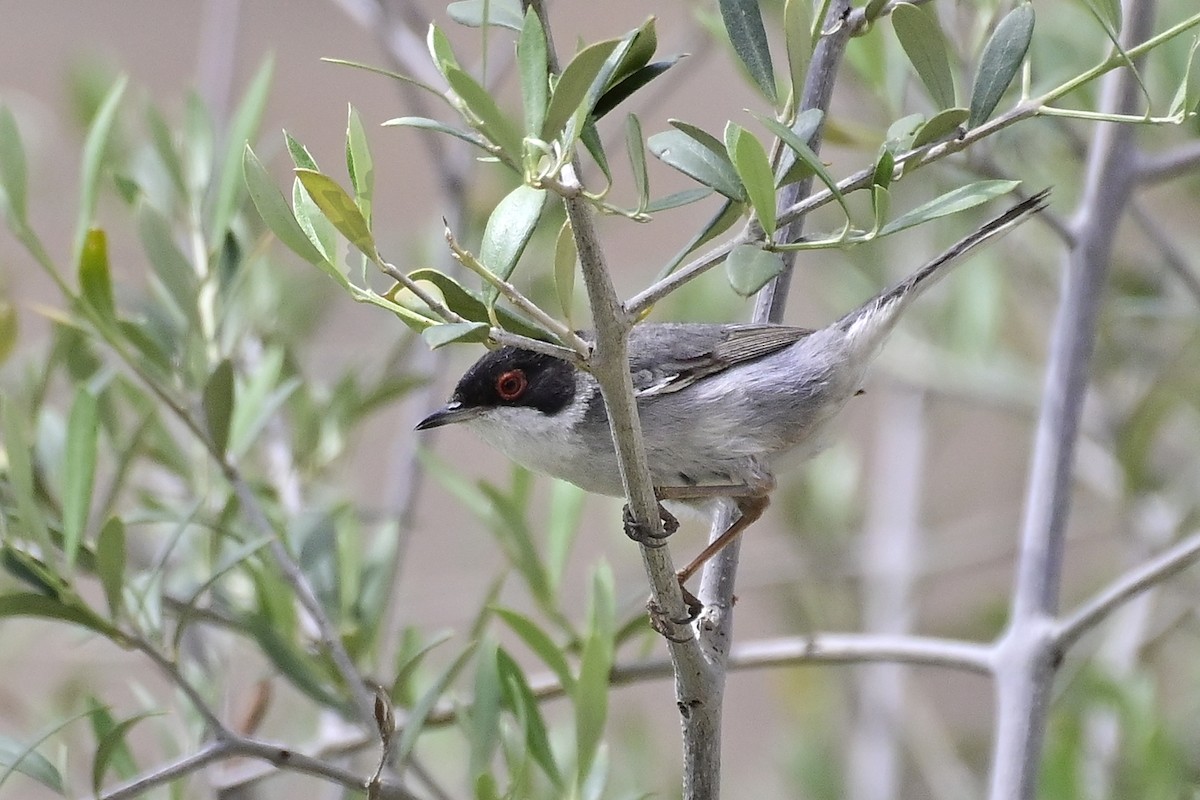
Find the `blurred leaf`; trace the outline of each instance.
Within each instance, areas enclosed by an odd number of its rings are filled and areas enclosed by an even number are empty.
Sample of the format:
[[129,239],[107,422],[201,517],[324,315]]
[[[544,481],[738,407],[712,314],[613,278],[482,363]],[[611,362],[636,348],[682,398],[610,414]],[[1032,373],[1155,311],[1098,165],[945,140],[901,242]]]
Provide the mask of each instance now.
[[187,187],[182,163],[171,130],[157,108],[151,104],[147,104],[145,113],[152,146],[166,171],[177,194],[182,199],[187,197]]
[[267,56],[259,68],[233,114],[226,135],[226,148],[222,161],[213,197],[209,235],[209,249],[216,252],[225,237],[237,208],[240,189],[243,184],[239,163],[243,161],[243,151],[259,127],[268,97],[273,71],[273,57]]
[[567,560],[580,527],[584,505],[585,495],[584,491],[573,484],[563,481],[555,481],[551,483],[546,532],[546,563],[552,586],[556,591],[560,587]]
[[96,540],[95,565],[96,573],[101,582],[109,608],[110,616],[115,618],[121,606],[126,561],[125,526],[119,517],[111,517],[100,530]]
[[205,416],[206,428],[217,454],[223,456],[227,448],[234,403],[234,379],[233,366],[229,359],[223,359],[212,372],[204,388],[202,404]]
[[0,786],[4,783],[9,774],[16,772],[23,774],[54,792],[65,795],[65,789],[61,774],[46,758],[32,748],[6,736],[0,735],[0,765],[5,768],[4,774],[0,776]]
[[374,186],[374,172],[372,159],[360,116],[354,107],[349,106],[346,139],[346,154],[347,166],[356,205],[369,226],[372,219],[372,202]]
[[734,248],[726,259],[725,266],[730,285],[736,293],[744,297],[751,297],[768,282],[783,271],[785,265],[779,253],[765,251],[753,245],[743,244]]
[[522,31],[522,8],[518,0],[459,0],[446,6],[447,15],[456,22],[467,27],[479,28],[486,24],[518,31]]
[[959,126],[969,118],[969,110],[964,108],[946,108],[936,114],[918,128],[912,139],[910,147],[915,149],[942,139],[956,133]]
[[968,128],[975,128],[988,120],[1020,68],[1028,49],[1034,29],[1035,15],[1032,3],[1025,2],[1016,7],[1001,20],[982,51],[975,81],[972,90]]
[[873,216],[874,220],[873,225],[873,231],[877,232],[882,229],[890,212],[891,202],[890,194],[885,185],[879,184],[873,184],[871,187],[871,195]]
[[909,3],[899,3],[893,10],[891,16],[896,36],[909,59],[924,84],[937,108],[942,109],[953,107],[955,99],[954,86],[944,37],[934,14]]
[[802,95],[813,49],[812,35],[813,21],[812,3],[808,0],[786,0],[784,7],[784,34],[789,68],[791,91],[794,105],[799,105],[799,99]]
[[469,776],[473,778],[488,771],[488,766],[500,738],[499,722],[500,718],[502,689],[497,660],[498,646],[490,636],[485,636],[477,648],[476,667],[472,701],[470,706],[468,738],[470,745],[470,755]]
[[[745,188],[741,185],[736,172],[722,144],[706,133],[703,140],[696,139],[697,129],[687,125],[687,131],[680,129],[658,133],[649,137],[647,144],[652,154],[668,165],[733,200],[741,202],[747,199]],[[673,121],[677,128],[680,124]]]
[[[483,233],[479,260],[487,269],[506,281],[512,273],[535,229],[547,199],[547,191],[522,184],[514,189],[499,202],[489,217]],[[491,308],[499,297],[499,289],[488,283],[483,290],[484,303]]]
[[770,163],[765,149],[755,136],[740,126],[731,122],[726,124],[725,137],[726,148],[758,218],[759,223],[768,239],[773,238],[776,229],[775,210],[775,192],[773,176]]
[[452,343],[482,343],[487,341],[490,331],[490,325],[483,322],[463,322],[461,323],[445,323],[433,325],[422,331],[421,335],[432,350]]
[[406,699],[410,693],[409,685],[416,671],[426,656],[435,648],[454,637],[451,632],[443,632],[435,635],[414,651],[406,648],[397,654],[397,662],[393,684],[389,695],[393,701],[399,704],[407,704]]
[[[130,730],[139,722],[151,716],[155,716],[160,712],[143,712],[118,723],[99,741],[93,761],[92,774],[92,782],[93,792],[99,797],[104,776],[113,762],[122,760],[131,762],[132,758],[125,740]],[[130,776],[126,774],[122,774],[123,779]]]
[[103,619],[85,607],[40,594],[18,592],[0,595],[0,618],[19,617],[50,619],[75,624],[97,633],[119,644],[124,641],[122,633]]
[[891,151],[885,147],[881,147],[874,168],[871,182],[873,186],[878,186],[886,189],[891,184],[894,175],[895,159]]
[[406,722],[393,753],[394,762],[400,770],[410,756],[423,729],[429,714],[452,681],[454,681],[468,662],[476,646],[472,644],[462,651],[426,690],[410,710]]
[[548,53],[544,30],[540,18],[531,6],[525,13],[517,49],[517,58],[521,84],[526,135],[540,137],[546,118],[549,93]]
[[554,254],[554,281],[557,298],[564,318],[570,323],[573,313],[573,306],[578,255],[572,229],[569,221],[565,219],[556,239]]
[[1200,36],[1193,40],[1187,56],[1186,65],[1168,112],[1168,116],[1175,116],[1196,111],[1198,90],[1191,76],[1195,62],[1195,57],[1197,50],[1200,46]]
[[571,673],[570,667],[563,653],[563,648],[559,645],[540,627],[530,618],[515,611],[496,607],[494,611],[533,652],[556,676],[565,692],[569,694],[574,690],[575,678]]
[[612,576],[606,565],[602,564],[594,572],[590,600],[589,625],[582,652],[578,677],[572,697],[575,707],[577,761],[579,782],[586,780],[603,739],[607,710],[610,673],[612,668],[614,623]]
[[19,336],[19,319],[16,309],[8,300],[0,298],[0,364],[4,363],[12,353],[17,343]]
[[188,94],[185,110],[184,137],[185,180],[190,188],[197,193],[206,188],[211,182],[214,165],[214,134],[212,120],[201,98],[193,91]]
[[65,457],[63,496],[63,517],[64,553],[68,572],[74,568],[78,549],[84,538],[93,491],[97,452],[97,397],[85,386],[80,386],[77,390],[68,421]]
[[88,231],[83,241],[79,259],[79,277],[81,296],[85,303],[104,319],[111,320],[115,318],[115,307],[108,260],[106,235],[102,229],[94,228]]
[[325,676],[317,667],[317,661],[286,638],[273,621],[260,613],[251,615],[244,620],[244,627],[283,676],[307,696],[324,706],[337,710],[347,709],[347,704],[332,691]]
[[79,195],[80,199],[73,252],[79,261],[91,229],[99,188],[100,173],[104,166],[105,153],[120,101],[127,84],[127,78],[123,76],[115,81],[106,95],[92,121],[85,140],[82,157]]
[[266,350],[255,367],[245,378],[246,382],[239,392],[230,423],[228,450],[238,459],[248,452],[262,430],[302,382],[298,377],[282,378],[284,355],[283,349],[271,346]]
[[730,200],[725,200],[723,204],[709,220],[658,273],[656,280],[660,280],[673,272],[688,255],[699,247],[730,229],[741,216],[742,206]]
[[445,78],[447,69],[452,67],[456,68],[459,66],[448,39],[443,31],[435,25],[431,24],[426,39],[427,48],[435,65]]
[[961,211],[981,204],[1001,195],[1009,193],[1019,185],[1020,181],[998,180],[986,180],[965,185],[952,190],[898,217],[885,225],[879,232],[879,236],[886,236],[931,220]]
[[1107,33],[1114,38],[1121,32],[1123,25],[1122,12],[1120,0],[1084,0],[1084,4],[1088,7],[1105,28]]
[[408,116],[395,118],[385,121],[382,126],[411,127],[433,131],[450,135],[481,149],[491,154],[485,142],[475,134],[452,127],[438,121],[429,118]]
[[506,116],[496,102],[495,96],[465,71],[455,66],[446,66],[445,75],[451,87],[469,111],[472,118],[472,126],[496,145],[499,149],[512,163],[520,164],[523,150],[523,137],[520,130],[513,121]]
[[551,747],[544,720],[540,712],[539,704],[521,668],[504,649],[497,651],[497,665],[500,680],[506,702],[521,723],[525,734],[525,746],[557,790],[562,788],[562,778]]
[[683,56],[675,56],[670,58],[644,65],[621,79],[603,92],[593,110],[593,118],[599,120],[639,90],[664,73],[676,64]]
[[758,0],[718,0],[722,18],[734,50],[754,82],[762,93],[773,105],[777,103],[777,94],[769,47]]
[[379,259],[373,236],[368,223],[354,202],[342,187],[325,174],[307,169],[298,168],[294,171],[310,197],[328,221],[354,246],[374,262]]
[[684,206],[701,200],[711,195],[714,191],[707,187],[699,187],[673,193],[664,197],[649,202],[643,210],[651,214]]
[[248,143],[244,149],[243,167],[244,175],[249,194],[265,224],[283,244],[309,263],[320,266],[338,282],[344,286],[348,284],[344,275],[330,265],[324,255],[313,243],[297,221],[283,196],[251,148]]
[[198,292],[196,271],[176,244],[175,237],[166,218],[149,202],[141,201],[136,210],[139,234],[143,248],[157,276],[174,304],[190,323],[199,326],[199,315],[196,300]]
[[10,110],[4,106],[0,106],[0,188],[7,199],[8,211],[21,226],[26,225],[27,201],[27,169],[24,150],[16,122]]
[[606,62],[621,41],[617,39],[609,39],[591,45],[578,52],[562,71],[552,93],[541,138],[551,140],[558,138],[567,122],[572,118],[589,93]]
[[892,122],[886,130],[884,145],[894,153],[910,149],[916,134],[927,121],[925,114],[915,113],[900,118]]
[[30,424],[23,409],[12,393],[2,397],[5,453],[7,464],[8,489],[13,495],[21,524],[30,541],[37,544],[47,556],[53,551],[48,526],[35,490],[32,444],[29,440]]
[[518,498],[511,496],[488,484],[479,486],[490,506],[488,515],[485,520],[503,548],[510,561],[524,580],[531,595],[545,609],[553,608],[550,584],[539,549],[534,543],[525,513],[524,503]]

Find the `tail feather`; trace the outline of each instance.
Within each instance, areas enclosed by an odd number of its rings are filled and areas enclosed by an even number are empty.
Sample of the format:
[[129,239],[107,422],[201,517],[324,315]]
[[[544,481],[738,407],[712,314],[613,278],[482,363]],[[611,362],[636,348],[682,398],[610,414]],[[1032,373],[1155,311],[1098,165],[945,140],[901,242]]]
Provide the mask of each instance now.
[[957,266],[970,251],[1012,229],[1046,207],[1050,189],[1045,189],[1017,204],[959,241],[904,280],[843,317],[836,323],[851,339],[860,340],[862,344],[878,344],[894,325],[900,314],[913,300],[947,274],[952,266]]

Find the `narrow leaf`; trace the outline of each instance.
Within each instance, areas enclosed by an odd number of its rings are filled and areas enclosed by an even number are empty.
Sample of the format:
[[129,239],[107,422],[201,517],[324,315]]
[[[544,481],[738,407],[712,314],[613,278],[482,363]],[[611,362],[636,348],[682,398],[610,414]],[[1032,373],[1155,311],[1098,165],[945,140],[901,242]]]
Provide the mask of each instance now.
[[540,137],[545,122],[549,97],[548,52],[544,29],[539,17],[532,5],[526,12],[517,47],[517,58],[520,77],[526,135]]
[[593,118],[597,120],[601,119],[625,100],[675,65],[684,56],[673,56],[673,57],[645,65],[639,68],[605,90],[595,104],[593,111]]
[[171,179],[172,184],[180,199],[187,198],[187,186],[182,162],[171,131],[161,113],[155,106],[148,104],[146,108],[146,123],[150,133],[151,142],[157,155]]
[[499,148],[511,163],[520,164],[523,150],[521,131],[514,122],[506,116],[497,103],[494,94],[481,85],[471,76],[461,68],[450,66],[445,71],[447,80],[473,118],[472,125]]
[[934,15],[909,3],[900,3],[893,10],[891,15],[894,29],[902,47],[929,93],[935,105],[940,109],[953,107],[955,98],[954,88],[944,36]]
[[522,30],[522,8],[518,0],[460,0],[449,4],[446,8],[447,15],[456,22],[467,27],[480,28],[486,25],[506,28],[516,31]]
[[732,46],[751,78],[766,98],[773,104],[777,104],[777,96],[769,46],[758,0],[719,0],[720,11]]
[[983,50],[972,92],[968,127],[974,128],[987,121],[1020,68],[1029,47],[1034,29],[1035,15],[1032,3],[1025,2],[1016,7],[1001,20]]
[[597,755],[602,738],[607,714],[609,683],[613,654],[613,609],[611,573],[603,563],[596,571],[593,579],[589,627],[580,661],[579,675],[572,695],[576,713],[576,737],[578,776],[581,781],[586,779]]
[[223,359],[212,372],[204,388],[202,402],[207,430],[217,454],[224,454],[227,447],[234,402],[234,376],[232,363],[227,359]]
[[770,163],[765,149],[754,135],[734,123],[728,123],[726,129],[726,147],[761,225],[768,239],[773,238],[776,228],[775,187]]
[[885,147],[881,147],[877,159],[873,172],[872,179],[872,185],[886,188],[892,183],[895,165],[895,158],[891,151]]
[[102,782],[105,774],[118,755],[124,752],[128,757],[128,751],[125,743],[125,739],[131,729],[139,722],[151,716],[155,716],[158,712],[143,712],[118,723],[102,738],[97,747],[93,761],[92,778],[93,790],[97,797],[101,795]]
[[925,222],[970,208],[1012,191],[1019,185],[1020,181],[1000,180],[987,180],[973,183],[950,191],[898,217],[887,224],[880,230],[879,235],[885,236]]
[[809,147],[806,141],[800,139],[792,129],[767,116],[757,115],[755,116],[773,133],[781,139],[795,154],[797,159],[802,162],[817,175],[822,182],[831,192],[849,219],[850,212],[844,196],[836,182],[827,170],[817,154]]
[[649,202],[643,210],[647,213],[654,213],[679,207],[696,202],[709,196],[713,193],[709,187],[698,187],[677,192]]
[[77,391],[68,420],[65,454],[63,500],[63,546],[67,569],[73,569],[86,528],[93,490],[96,464],[98,431],[97,397],[82,385]]
[[6,198],[9,212],[19,224],[24,225],[26,220],[27,204],[27,169],[24,150],[15,118],[7,107],[0,106],[0,188]]
[[575,678],[563,653],[563,649],[531,618],[509,609],[493,608],[499,618],[503,620],[555,675],[563,688],[569,694],[574,690]]
[[[427,282],[433,284],[441,294],[446,306],[468,320],[479,322],[488,322],[490,318],[487,308],[481,299],[470,292],[450,276],[433,269],[424,268],[411,272],[407,277],[418,282]],[[543,341],[554,341],[554,337],[546,331],[530,323],[522,317],[503,307],[497,307],[494,311],[502,327],[509,331]]]
[[550,140],[558,138],[567,123],[577,112],[607,60],[621,40],[611,39],[595,43],[578,52],[563,70],[555,86],[543,126],[541,139]]
[[[283,196],[250,146],[246,144],[243,156],[243,170],[248,192],[259,214],[267,226],[282,243],[306,261],[314,265],[327,263],[324,255],[314,246],[297,221]],[[335,270],[336,277],[345,284],[345,277]]]
[[784,29],[793,101],[798,105],[805,83],[813,48],[812,36],[813,18],[812,4],[810,0],[786,0],[784,8]]
[[419,735],[422,731],[426,720],[444,691],[463,669],[471,656],[474,646],[470,646],[463,651],[450,665],[426,690],[410,710],[406,723],[394,751],[394,760],[397,765],[404,765],[414,749]]
[[753,295],[784,269],[784,261],[778,253],[766,251],[753,245],[745,244],[734,248],[725,261],[725,267],[730,285],[740,296],[749,297]]
[[422,331],[422,337],[432,350],[452,343],[481,343],[487,341],[490,330],[488,323],[479,322],[435,324]]
[[[502,199],[490,216],[485,228],[480,249],[480,262],[495,274],[506,280],[510,276],[533,233],[546,201],[547,192],[521,184]],[[484,290],[484,301],[490,306],[494,304],[499,294],[498,289],[489,284]]]
[[576,276],[577,254],[576,244],[569,220],[565,220],[556,239],[554,255],[554,277],[556,293],[563,316],[569,323],[572,317]]
[[7,460],[8,489],[14,497],[20,521],[20,530],[26,538],[40,546],[45,554],[53,551],[47,523],[35,485],[32,444],[29,440],[32,430],[31,422],[15,397],[11,393],[2,398],[5,452]]
[[318,167],[307,147],[293,137],[285,129],[284,134],[286,147],[296,167],[315,171],[319,171]]
[[369,227],[372,217],[372,208],[374,185],[374,168],[362,122],[357,110],[349,106],[346,139],[346,155],[348,172],[354,193],[354,200]]
[[13,772],[18,772],[39,783],[55,793],[64,794],[65,789],[62,777],[53,764],[31,746],[25,746],[20,742],[5,736],[0,736],[0,767],[4,767],[6,771],[0,778],[0,785],[4,784],[2,778]]
[[97,538],[95,555],[96,559],[95,568],[104,590],[111,617],[115,617],[120,609],[126,561],[125,526],[120,518],[112,517],[103,526]]
[[306,169],[296,168],[295,173],[306,191],[328,221],[353,245],[374,262],[379,258],[373,237],[368,223],[355,203],[341,186],[331,178],[322,173]]
[[82,300],[102,317],[110,320],[115,318],[115,305],[108,260],[106,235],[103,230],[93,228],[87,231],[80,254],[79,267],[79,277]]
[[629,114],[626,119],[626,147],[630,162],[634,184],[638,199],[637,209],[643,210],[649,205],[649,182],[645,152],[645,144],[639,119],[635,114]]
[[239,165],[243,158],[244,147],[254,135],[260,124],[267,100],[273,73],[273,58],[268,56],[259,68],[238,105],[231,119],[227,135],[228,139],[222,160],[211,210],[209,237],[209,248],[215,251],[224,240],[238,206],[240,188],[244,183]]
[[438,121],[422,117],[409,116],[390,119],[381,124],[384,126],[411,127],[443,133],[452,136],[490,153],[486,143],[477,134],[452,127]]
[[694,136],[681,130],[671,130],[652,135],[647,142],[650,152],[663,162],[699,182],[736,201],[743,201],[747,199],[745,188],[741,184],[736,171],[720,143],[713,139],[719,149],[715,150],[710,146],[697,140]]
[[79,196],[80,200],[73,251],[78,259],[83,249],[91,227],[98,195],[100,174],[104,166],[105,153],[120,101],[127,84],[127,79],[123,76],[113,83],[93,118],[85,140],[82,158]]
[[937,113],[918,128],[911,141],[910,148],[917,148],[933,143],[955,134],[959,126],[966,121],[969,115],[968,109],[962,108],[947,108]]
[[188,320],[198,325],[197,292],[197,278],[196,271],[176,243],[175,236],[167,219],[148,200],[138,203],[137,212],[138,232],[145,252],[159,280],[175,305]]
[[9,593],[0,596],[0,619],[11,617],[26,617],[48,619],[76,624],[120,643],[124,639],[119,631],[100,617],[84,607],[65,603],[55,598],[33,593]]

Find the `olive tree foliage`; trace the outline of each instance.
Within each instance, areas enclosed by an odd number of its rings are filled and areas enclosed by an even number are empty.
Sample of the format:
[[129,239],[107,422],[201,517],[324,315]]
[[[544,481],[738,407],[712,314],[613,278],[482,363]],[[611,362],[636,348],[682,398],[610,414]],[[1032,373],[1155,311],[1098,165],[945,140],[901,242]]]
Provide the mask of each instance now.
[[[27,165],[14,116],[0,109],[0,186],[8,228],[59,290],[51,343],[39,354],[15,351],[12,315],[0,317],[3,351],[28,363],[3,389],[0,633],[21,618],[71,626],[141,658],[171,689],[144,693],[133,712],[85,691],[76,709],[20,739],[0,739],[0,783],[76,797],[194,796],[245,789],[282,772],[374,797],[610,797],[681,788],[685,798],[717,797],[721,783],[723,687],[729,669],[892,661],[861,673],[859,702],[903,709],[903,662],[988,675],[996,693],[991,738],[984,751],[902,755],[918,721],[859,722],[837,770],[813,753],[794,769],[795,792],[814,797],[1180,797],[1200,769],[1183,744],[1200,730],[1173,728],[1163,700],[1193,706],[1200,690],[1191,672],[1165,683],[1153,646],[1164,633],[1185,639],[1193,605],[1162,600],[1165,583],[1200,556],[1195,490],[1200,436],[1196,260],[1178,231],[1155,217],[1143,196],[1150,184],[1197,184],[1197,80],[1191,76],[1199,16],[1186,2],[932,3],[722,0],[695,13],[729,69],[743,74],[748,114],[706,131],[680,106],[665,130],[645,131],[637,109],[688,69],[654,19],[630,21],[627,35],[570,46],[554,39],[554,6],[468,0],[449,6],[450,19],[478,32],[476,52],[435,24],[419,31],[428,52],[395,49],[389,69],[413,110],[376,134],[350,109],[344,154],[314,153],[285,133],[295,180],[281,188],[258,154],[280,149],[259,127],[272,76],[268,61],[219,132],[200,101],[188,100],[177,125],[115,81],[93,114],[82,147],[78,226],[65,263],[51,257],[28,213]],[[1041,388],[1025,396],[977,390],[979,402],[1015,405],[1035,419],[1023,526],[1011,532],[1016,577],[1004,621],[972,640],[911,635],[892,613],[909,601],[912,578],[895,571],[864,587],[864,633],[817,633],[800,627],[776,639],[731,643],[736,545],[706,566],[699,593],[706,610],[687,624],[668,548],[641,550],[663,639],[637,607],[623,607],[607,567],[593,568],[586,591],[564,583],[582,496],[565,485],[534,501],[530,476],[517,470],[507,483],[470,481],[412,449],[395,515],[360,510],[335,478],[355,433],[379,407],[423,388],[430,351],[455,343],[516,344],[554,354],[593,372],[604,390],[633,520],[661,533],[625,361],[629,328],[697,276],[720,267],[733,294],[756,298],[755,319],[781,320],[796,252],[853,249],[1010,194],[1029,194],[1054,184],[1053,207],[1018,235],[1036,237],[1039,267],[1062,278],[1043,366],[982,323],[995,364],[975,371],[981,385],[1012,387],[1014,371]],[[400,565],[425,473],[442,483],[490,532],[505,561],[468,631],[438,632],[398,609]],[[389,135],[440,137],[430,151],[443,180],[447,266],[402,268],[375,236],[373,137]],[[1060,607],[1065,535],[1081,431],[1112,469],[1131,544],[1127,567],[1074,609]],[[371,370],[317,378],[303,359],[312,300],[296,290],[297,257],[319,269],[350,297],[401,323],[392,351]],[[889,408],[880,493],[884,522],[865,517],[867,556],[899,569],[905,543],[888,532],[915,527],[925,388]],[[638,747],[604,725],[619,685],[669,675],[658,713],[680,715],[683,773],[650,775],[623,767]],[[596,217],[649,226],[668,209],[695,218],[693,236],[630,298],[614,290]],[[101,195],[113,195],[141,245],[138,286],[119,285],[95,211]],[[228,648],[253,655],[268,677],[231,709],[234,676],[211,668],[206,652]],[[1108,280],[1121,220],[1139,227],[1145,264]],[[471,220],[468,175],[508,186],[483,220]],[[845,85],[876,105],[865,120],[839,120],[834,99]],[[410,17],[347,1],[345,8],[374,27],[408,26]],[[261,728],[281,693],[306,736]],[[687,188],[663,195],[652,184],[666,167],[686,176]],[[968,323],[998,314],[998,291],[974,301]],[[519,610],[497,602],[503,583],[518,583],[529,602]],[[476,54],[501,41],[510,61],[476,69]],[[820,145],[835,135],[848,154],[827,162]],[[824,205],[823,231],[805,232],[805,215]],[[153,728],[158,748],[136,748],[133,734]],[[595,343],[574,333],[586,305]],[[1125,306],[1106,317],[1101,304],[1114,294]],[[1098,422],[1081,417],[1090,390]],[[552,291],[522,291],[537,276]]]

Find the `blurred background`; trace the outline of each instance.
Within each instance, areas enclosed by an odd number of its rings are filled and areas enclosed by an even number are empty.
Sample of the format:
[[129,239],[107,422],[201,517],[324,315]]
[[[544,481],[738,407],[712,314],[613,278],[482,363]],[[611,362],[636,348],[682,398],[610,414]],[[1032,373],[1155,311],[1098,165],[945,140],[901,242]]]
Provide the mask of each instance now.
[[[1049,329],[1058,295],[1063,247],[1053,224],[1068,221],[1078,199],[1082,160],[1098,126],[1042,118],[1017,126],[964,156],[919,172],[893,190],[897,214],[972,176],[1019,178],[1028,193],[1053,185],[1051,220],[1035,220],[976,257],[912,311],[886,350],[863,395],[845,409],[830,447],[811,463],[784,475],[769,512],[745,537],[737,588],[737,638],[795,637],[816,631],[904,632],[987,641],[1004,628]],[[425,132],[378,125],[416,110],[398,82],[319,59],[330,56],[406,72],[423,57],[424,25],[431,20],[447,31],[461,54],[478,52],[478,31],[457,26],[438,2],[397,3],[387,24],[354,0],[214,0],[193,4],[134,0],[118,3],[0,0],[0,100],[17,118],[29,160],[29,216],[55,260],[70,259],[84,130],[115,74],[129,74],[129,103],[153,102],[173,127],[183,124],[192,90],[224,121],[267,57],[275,70],[255,150],[284,188],[288,181],[284,128],[340,179],[348,103],[363,118],[376,169],[375,228],[381,251],[402,269],[448,265],[440,230],[444,216],[477,248],[481,222],[509,185],[448,137],[439,142],[464,169],[463,208],[443,190]],[[1068,610],[1121,572],[1196,527],[1200,398],[1198,182],[1191,162],[1145,186],[1118,237],[1078,456],[1062,603]],[[463,498],[463,483],[512,481],[510,465],[464,431],[449,429],[419,440],[429,450],[415,463],[413,423],[438,405],[481,348],[455,345],[432,359],[392,316],[352,300],[317,271],[277,246],[269,257],[283,299],[261,307],[294,342],[304,375],[334,392],[341,376],[397,368],[424,384],[375,409],[350,431],[307,506],[342,497],[373,526],[405,509],[415,467],[424,474],[404,529],[395,603],[386,623],[466,638],[504,560],[503,548]],[[993,721],[992,685],[982,677],[928,668],[809,665],[733,672],[726,691],[725,784],[728,797],[981,797]],[[1125,611],[1073,651],[1058,688],[1048,752],[1075,792],[1045,796],[1184,796],[1200,771],[1200,634],[1193,607],[1197,576],[1186,572]],[[98,696],[120,717],[163,705],[172,691],[144,657],[67,626],[6,618],[0,631],[0,734],[27,743]],[[630,106],[648,136],[680,117],[718,135],[727,119],[753,125],[746,109],[768,112],[713,31],[720,19],[708,4],[613,2],[550,5],[559,47],[623,34],[655,14],[661,54],[689,54]],[[904,275],[1010,202],[1009,198],[851,251],[799,255],[787,322],[820,327]],[[877,31],[853,41],[837,88],[822,156],[836,178],[868,166],[890,122],[927,104],[894,39]],[[678,724],[671,682],[662,678],[613,690],[609,718],[610,796],[677,796]],[[626,297],[646,286],[716,207],[709,202],[660,214],[650,226],[604,217],[599,227],[619,291]],[[563,587],[585,587],[596,562],[611,564],[620,609],[634,613],[647,593],[637,549],[621,534],[619,501],[586,496]],[[63,302],[15,239],[0,232],[0,290],[19,321],[19,336],[0,376],[15,382],[52,346],[46,310]],[[1048,86],[1091,65],[1106,53],[1104,36],[1073,36],[1091,21],[1079,4],[1042,4],[1032,58],[1035,76]],[[201,659],[223,685],[214,707],[233,718],[251,706],[276,669],[254,648],[222,639]],[[738,320],[751,312],[718,269],[655,307],[654,320]],[[149,269],[121,202],[111,191],[98,206],[120,299],[144,293]],[[1120,794],[1120,782],[1085,794],[1079,766],[1106,740],[1094,730],[1096,713],[1132,735],[1109,747],[1119,775],[1168,774],[1162,794]],[[295,743],[320,736],[321,721],[288,704],[295,691],[276,679],[261,735]],[[982,41],[993,3],[937,3],[942,22],[965,54]],[[549,267],[554,230],[535,239],[516,277],[524,290],[554,308]],[[85,724],[57,733],[48,754],[86,795],[91,764],[73,748],[92,745]],[[142,770],[174,752],[170,716],[142,723],[129,741]],[[1148,75],[1148,92],[1161,104],[1185,67],[1187,41],[1164,48]],[[290,776],[257,784],[248,796],[339,796],[341,790]],[[1139,135],[1150,155],[1197,143],[1195,121]],[[437,734],[420,751],[432,772],[460,777],[449,735]],[[536,477],[528,507],[534,538],[563,491]],[[691,518],[670,544],[679,564],[702,546],[706,522]],[[55,796],[34,781],[16,774],[0,788],[5,799]],[[652,162],[655,197],[690,186],[686,178]],[[506,582],[496,602],[527,611],[535,608],[519,581]],[[659,640],[642,636],[620,651],[618,661],[663,654]],[[498,70],[511,70],[510,38],[496,34],[487,52]],[[1187,2],[1161,2],[1158,30],[1190,13]],[[632,202],[624,157],[617,155],[615,199]],[[825,208],[809,221],[809,231],[837,229],[839,216]],[[567,710],[550,700],[543,710],[552,725],[565,725]],[[194,777],[179,797],[210,797],[204,779]],[[584,616],[588,593],[582,588],[567,612]],[[501,100],[516,98],[512,75],[499,81]],[[364,533],[363,559],[373,558],[381,545]],[[407,64],[392,63],[394,48],[417,51]],[[586,305],[577,299],[573,323],[586,326]],[[132,111],[120,120],[132,132],[143,124]],[[954,64],[963,94],[971,69]],[[616,144],[622,134],[616,124],[600,133]],[[1094,103],[1093,86],[1071,100]]]

